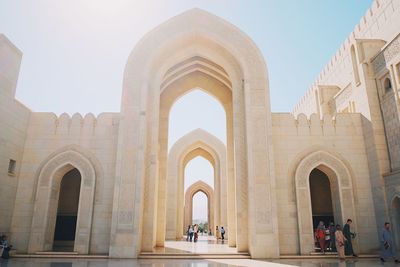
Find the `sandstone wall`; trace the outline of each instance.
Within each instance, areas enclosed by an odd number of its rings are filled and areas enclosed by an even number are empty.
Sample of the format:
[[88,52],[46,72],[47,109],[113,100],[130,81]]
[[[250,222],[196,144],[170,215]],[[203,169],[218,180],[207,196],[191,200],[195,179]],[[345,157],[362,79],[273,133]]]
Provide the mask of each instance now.
[[[18,181],[18,177],[20,170],[27,127],[30,114],[30,110],[23,105],[14,98],[18,77],[22,54],[4,35],[0,34],[0,199],[0,233],[9,233]],[[10,160],[15,160],[15,171],[9,174],[9,166]]]
[[[350,170],[352,182],[356,218],[352,218],[354,222],[355,230],[358,234],[356,241],[358,247],[356,251],[360,253],[370,252],[378,248],[378,243],[374,210],[364,138],[363,134],[362,115],[358,114],[340,114],[333,118],[325,118],[321,121],[318,115],[314,114],[308,119],[303,113],[296,118],[288,113],[272,113],[272,119],[274,154],[277,188],[278,218],[279,222],[280,254],[300,254],[299,241],[299,232],[295,182],[295,171],[300,161],[314,151],[325,151],[339,158]],[[347,214],[346,207],[342,207],[342,213]]]
[[75,114],[71,117],[65,113],[58,117],[52,113],[32,113],[29,123],[20,173],[15,209],[12,224],[12,240],[20,252],[26,252],[29,240],[35,196],[40,168],[52,155],[70,148],[90,154],[90,161],[95,163],[96,178],[94,208],[90,249],[90,253],[108,253],[110,233],[113,195],[114,186],[117,136],[118,136],[119,114],[115,113],[102,113],[98,117],[88,114],[83,117],[79,114]]
[[[370,44],[364,45],[360,45],[364,39],[381,40],[388,42],[395,38],[399,32],[400,26],[400,1],[396,0],[375,0],[371,7],[361,19],[359,23],[343,43],[329,62],[324,68],[310,88],[294,107],[292,112],[296,115],[303,113],[307,115],[320,112],[318,104],[318,85],[333,85],[338,86],[341,90],[336,96],[335,104],[338,112],[344,111],[349,112],[355,111],[363,113],[368,118],[368,103],[366,96],[362,95],[360,87],[365,86],[363,79],[363,62],[370,59],[362,50],[371,50]],[[354,45],[360,82],[357,83],[353,67],[351,48]],[[382,42],[381,46],[385,45]],[[371,57],[374,55],[367,55]]]

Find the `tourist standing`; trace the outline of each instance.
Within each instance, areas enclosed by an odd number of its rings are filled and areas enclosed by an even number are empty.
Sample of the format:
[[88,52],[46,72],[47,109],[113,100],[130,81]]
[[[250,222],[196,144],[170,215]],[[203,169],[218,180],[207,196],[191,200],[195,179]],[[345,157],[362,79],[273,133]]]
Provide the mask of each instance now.
[[221,238],[223,242],[224,240],[224,238],[225,230],[221,225],[220,234],[221,232]]
[[336,247],[335,234],[336,228],[333,222],[331,222],[329,228],[330,236],[331,238],[329,247],[331,252],[335,252],[336,251]]
[[187,236],[186,241],[189,241],[190,231],[190,227],[192,226],[188,225],[188,227],[186,233]]
[[396,263],[399,263],[399,261],[395,256],[395,251],[394,246],[392,233],[390,230],[390,224],[389,222],[385,222],[384,227],[382,231],[381,238],[381,256],[380,261],[384,262],[389,258],[393,258]]
[[319,243],[321,250],[322,253],[325,254],[326,245],[325,238],[325,226],[323,221],[320,221],[315,233],[316,238]]
[[335,237],[336,247],[338,253],[338,257],[343,260],[345,259],[345,244],[347,240],[344,235],[342,231],[340,224],[336,225]]
[[215,236],[218,242],[220,232],[218,226],[216,226]]
[[358,256],[354,253],[352,245],[352,238],[356,237],[355,236],[355,233],[352,233],[350,227],[352,223],[352,220],[348,218],[347,222],[343,228],[343,233],[347,241],[345,244],[345,255],[348,256],[352,256],[356,257]]
[[325,228],[325,247],[326,251],[330,250],[331,244],[331,237],[329,228]]
[[195,224],[194,229],[194,242],[197,242],[198,238],[198,226],[199,225]]

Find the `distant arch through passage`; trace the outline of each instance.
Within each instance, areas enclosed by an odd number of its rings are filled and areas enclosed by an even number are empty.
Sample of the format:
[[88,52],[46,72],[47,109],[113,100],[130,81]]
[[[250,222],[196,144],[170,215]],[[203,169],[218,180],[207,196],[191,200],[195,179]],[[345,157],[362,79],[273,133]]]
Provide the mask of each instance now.
[[207,196],[208,200],[208,205],[207,209],[208,217],[209,228],[213,230],[215,226],[214,223],[214,196],[214,191],[209,185],[202,181],[198,181],[192,184],[186,191],[185,194],[184,223],[184,228],[192,224],[193,218],[192,216],[193,212],[193,198],[195,194],[199,192],[203,192]]
[[[227,172],[226,147],[220,140],[209,133],[201,129],[197,129],[180,138],[172,147],[168,156],[167,197],[167,211],[168,215],[166,227],[166,239],[180,239],[185,232],[184,217],[184,170],[187,163],[196,156],[201,156],[210,162],[214,169],[214,218],[213,224],[218,225],[223,224],[232,226],[233,236],[235,231],[234,222],[228,224],[228,218],[230,214],[233,218],[234,212],[231,215],[228,211]],[[233,195],[231,195],[231,205],[234,205]]]

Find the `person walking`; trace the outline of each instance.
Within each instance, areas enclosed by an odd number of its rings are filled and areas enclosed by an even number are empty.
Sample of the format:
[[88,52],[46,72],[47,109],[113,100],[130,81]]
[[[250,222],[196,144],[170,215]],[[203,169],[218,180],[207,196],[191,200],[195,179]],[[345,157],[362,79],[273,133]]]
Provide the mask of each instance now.
[[220,232],[218,226],[216,226],[215,236],[218,243],[218,241]]
[[221,238],[223,242],[224,240],[224,238],[225,230],[221,225],[220,234],[221,232]]
[[380,259],[383,263],[384,262],[389,258],[393,258],[395,262],[395,263],[399,263],[399,261],[395,256],[394,242],[393,241],[392,233],[390,230],[390,224],[389,222],[385,222],[384,227],[382,231],[381,238],[380,243],[381,241],[381,255]]
[[320,221],[315,233],[315,236],[317,240],[319,243],[321,250],[322,253],[325,254],[326,245],[325,238],[325,226],[323,221]]
[[338,253],[338,257],[342,260],[346,259],[345,258],[345,244],[347,240],[344,235],[342,231],[340,224],[336,225],[335,237],[336,247]]
[[352,220],[348,218],[347,222],[343,228],[343,233],[347,241],[345,244],[345,255],[348,256],[352,256],[356,257],[358,256],[354,253],[352,245],[352,238],[355,238],[355,233],[352,233],[350,227],[352,223]]
[[189,233],[190,242],[192,242],[193,236],[193,231],[194,233],[193,229],[193,225],[192,227],[190,224]]

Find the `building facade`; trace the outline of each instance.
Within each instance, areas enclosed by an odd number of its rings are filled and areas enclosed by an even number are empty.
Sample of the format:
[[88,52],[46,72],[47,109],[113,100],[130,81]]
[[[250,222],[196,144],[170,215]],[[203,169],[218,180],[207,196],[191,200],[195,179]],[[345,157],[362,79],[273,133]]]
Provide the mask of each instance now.
[[[142,252],[152,251],[155,246],[163,246],[166,239],[181,239],[190,206],[185,206],[185,193],[183,189],[183,171],[189,160],[199,155],[209,160],[214,169],[215,178],[214,192],[200,184],[187,194],[191,195],[200,190],[207,191],[212,200],[209,210],[212,225],[224,225],[227,231],[228,244],[241,252],[249,252],[252,258],[274,258],[287,254],[308,254],[314,251],[314,227],[319,220],[344,224],[347,218],[353,219],[353,229],[358,234],[354,244],[358,253],[375,253],[379,248],[379,232],[385,220],[393,222],[396,242],[400,244],[400,67],[400,0],[376,0],[360,22],[291,113],[271,113],[267,66],[260,51],[250,38],[230,23],[199,9],[193,9],[173,18],[150,32],[137,44],[128,59],[124,74],[121,109],[120,113],[103,113],[96,117],[91,114],[57,115],[31,111],[14,98],[22,54],[4,35],[0,35],[0,194],[3,200],[0,204],[0,232],[8,234],[20,254],[69,248],[82,254],[107,254],[113,257],[135,258]],[[205,131],[196,130],[183,137],[168,151],[169,111],[175,100],[194,88],[199,88],[218,99],[226,111],[227,145]]]

